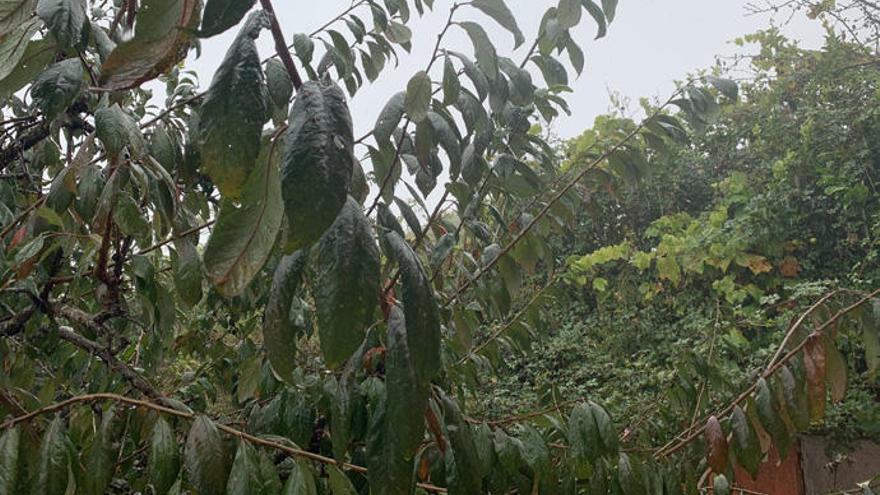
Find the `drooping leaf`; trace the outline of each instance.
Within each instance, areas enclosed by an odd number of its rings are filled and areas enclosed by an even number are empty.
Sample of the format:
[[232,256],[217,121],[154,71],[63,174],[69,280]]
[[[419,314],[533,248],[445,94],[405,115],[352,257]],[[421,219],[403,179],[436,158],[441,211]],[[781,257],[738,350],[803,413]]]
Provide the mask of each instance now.
[[37,0],[2,0],[0,3],[0,35],[8,33],[25,23],[32,15],[37,5]]
[[40,448],[38,465],[36,467],[36,476],[34,482],[34,493],[49,495],[64,495],[68,487],[70,467],[70,455],[67,443],[66,429],[64,425],[64,420],[60,417],[56,417],[50,424],[44,435]]
[[482,474],[481,465],[471,425],[465,421],[458,404],[444,393],[442,397],[443,414],[445,426],[444,430],[448,439],[450,448],[447,452],[445,462],[448,490],[452,495],[461,494],[480,493],[482,489]]
[[731,424],[733,452],[738,463],[754,478],[757,476],[761,457],[761,450],[757,436],[742,408],[737,405],[732,412],[730,419]]
[[504,0],[474,0],[469,4],[479,9],[491,17],[503,27],[513,34],[515,43],[514,48],[517,48],[524,43],[525,39],[523,34],[518,25],[515,17],[506,5]]
[[584,478],[588,477],[591,472],[591,463],[598,458],[601,452],[601,441],[597,425],[590,408],[587,404],[579,403],[573,407],[568,420],[568,439],[571,446],[571,454],[575,464],[575,471],[578,476]]
[[166,495],[177,479],[180,466],[178,443],[173,431],[167,421],[160,417],[156,422],[151,436],[148,467],[149,479],[157,495]]
[[380,145],[388,141],[397,127],[403,116],[405,110],[406,92],[399,92],[392,96],[383,108],[374,127],[373,134],[376,140]]
[[35,79],[31,88],[31,93],[37,107],[48,119],[53,119],[62,113],[72,104],[79,94],[84,82],[83,77],[84,72],[80,60],[76,58],[71,58],[56,63],[50,66]]
[[373,322],[373,314],[378,302],[380,277],[380,257],[378,248],[372,235],[372,229],[359,204],[350,196],[339,215],[319,243],[316,273],[316,282],[313,286],[321,348],[327,366],[334,369],[340,367],[361,344],[366,328]]
[[90,443],[83,452],[80,462],[83,467],[83,474],[77,482],[78,492],[90,495],[104,495],[111,481],[115,465],[112,446],[113,436],[112,428],[114,417],[112,410],[105,414],[99,426],[94,433]]
[[259,461],[256,450],[246,441],[240,440],[238,446],[228,479],[226,490],[226,495],[262,495],[264,492],[260,489],[262,484],[260,480]]
[[95,114],[96,135],[103,145],[105,150],[110,157],[118,157],[126,147],[129,147],[133,156],[140,157],[144,156],[146,152],[146,143],[135,120],[117,104],[99,109]]
[[431,80],[427,73],[423,71],[419,71],[408,82],[404,103],[404,107],[407,115],[413,122],[418,123],[426,118],[431,98],[432,91],[431,86]]
[[707,421],[704,434],[706,439],[707,451],[707,463],[714,473],[722,473],[726,472],[728,464],[728,455],[729,449],[727,439],[717,418],[713,415]]
[[16,26],[14,29],[7,33],[0,31],[0,80],[4,79],[15,70],[19,63],[25,55],[31,39],[40,27],[40,20],[33,19]]
[[608,22],[611,23],[615,18],[618,0],[602,0],[602,9]]
[[403,312],[397,307],[393,307],[388,320],[388,336],[386,356],[386,388],[387,392],[386,421],[386,440],[392,443],[391,452],[411,461],[421,443],[425,426],[422,412],[426,408],[428,391],[427,387],[419,381],[418,366],[409,346],[411,327]]
[[207,0],[202,18],[201,28],[198,33],[200,37],[210,37],[223,32],[239,23],[243,19],[245,15],[254,5],[257,0]]
[[134,37],[117,45],[106,58],[101,68],[100,84],[106,89],[121,90],[133,88],[157,77],[171,68],[185,58],[190,44],[191,33],[199,19],[198,13],[201,3],[197,0],[144,0],[138,11]]
[[589,406],[598,430],[599,438],[603,447],[603,453],[607,456],[612,457],[618,453],[618,435],[617,430],[610,416],[605,409],[594,402],[590,401]]
[[15,495],[17,491],[20,451],[20,429],[16,426],[6,430],[0,438],[0,495]]
[[274,371],[282,379],[288,382],[292,382],[296,361],[297,341],[299,329],[291,320],[291,304],[299,287],[308,256],[308,250],[300,250],[290,255],[284,256],[279,263],[275,271],[264,315],[263,328],[263,341],[267,356]]
[[440,368],[440,328],[439,311],[429,279],[419,259],[405,240],[397,232],[389,232],[386,237],[395,259],[399,265],[400,272],[401,292],[407,330],[407,343],[417,375],[421,383],[427,384]]
[[754,399],[755,403],[757,416],[761,424],[770,436],[781,457],[785,456],[791,444],[791,439],[788,431],[781,417],[778,409],[774,404],[774,399],[772,391],[764,378],[760,378],[757,383]]
[[618,462],[618,478],[623,495],[644,495],[645,491],[645,487],[642,470],[638,462],[633,460],[627,453],[620,452]]
[[475,57],[481,69],[488,79],[493,80],[497,77],[498,71],[498,63],[496,50],[485,30],[479,24],[472,22],[460,22],[459,24],[468,34],[473,44],[475,52]]
[[44,21],[50,32],[59,45],[64,48],[71,48],[80,42],[86,21],[86,0],[39,0],[36,6],[36,14]]
[[825,415],[826,395],[826,357],[825,346],[820,334],[809,335],[804,351],[804,368],[806,372],[807,390],[807,394],[809,401],[810,420],[814,423],[821,422]]
[[4,100],[31,82],[55,59],[56,49],[55,43],[49,39],[32,40],[27,46],[18,63],[5,78],[0,79],[0,100]]
[[275,58],[271,58],[266,64],[266,78],[269,94],[276,108],[284,108],[289,102],[293,94],[294,89],[293,84],[282,62]]
[[285,250],[289,252],[315,243],[335,220],[346,201],[351,180],[354,160],[353,151],[353,132],[351,118],[342,90],[330,81],[305,83],[300,89],[291,110],[289,120],[290,126],[285,137],[281,179],[287,226]]
[[458,74],[450,58],[447,56],[444,60],[444,71],[442,84],[443,90],[443,101],[444,105],[450,105],[455,103],[458,99],[461,87]]
[[267,21],[263,12],[256,12],[250,16],[228,50],[212,81],[200,110],[201,165],[225,198],[238,199],[246,181],[254,168],[260,149],[261,133],[268,114],[267,93],[255,41]]
[[328,465],[327,470],[329,474],[329,484],[332,495],[356,495],[357,492],[348,476],[336,466],[332,465]]
[[559,0],[559,3],[557,7],[557,18],[560,25],[567,29],[576,26],[581,20],[582,9],[580,4],[580,0]]
[[295,462],[281,494],[286,495],[317,495],[317,491],[314,474],[309,466],[304,460]]
[[580,0],[583,6],[594,19],[598,26],[598,32],[595,39],[599,39],[603,37],[607,34],[607,24],[605,14],[599,6],[592,0]]
[[228,468],[223,441],[217,428],[211,420],[204,416],[198,416],[194,421],[187,437],[185,452],[185,465],[189,481],[196,487],[201,495],[221,495],[225,493],[228,475]]
[[228,199],[222,201],[218,218],[205,248],[204,261],[206,273],[219,292],[227,298],[240,294],[260,271],[270,255],[283,220],[282,202],[277,160],[278,160],[277,140],[264,143],[255,168],[244,185],[239,205]]
[[823,334],[826,362],[826,379],[830,393],[832,403],[838,403],[842,401],[846,395],[847,383],[847,363],[843,355],[829,336]]

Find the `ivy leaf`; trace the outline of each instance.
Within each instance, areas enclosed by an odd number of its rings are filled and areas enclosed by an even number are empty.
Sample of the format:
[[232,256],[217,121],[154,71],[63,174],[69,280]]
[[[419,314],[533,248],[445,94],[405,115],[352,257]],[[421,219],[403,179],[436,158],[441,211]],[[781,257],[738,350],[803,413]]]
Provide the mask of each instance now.
[[715,473],[722,473],[727,471],[729,449],[728,442],[717,417],[713,415],[707,421],[704,434],[705,434],[707,449],[707,462],[710,469]]
[[83,85],[84,72],[80,61],[76,58],[71,58],[56,63],[50,66],[35,79],[31,88],[31,94],[38,109],[49,119],[53,119],[65,111],[78,96]]
[[428,384],[440,367],[440,328],[439,311],[429,279],[419,259],[405,240],[397,232],[389,232],[386,237],[394,258],[400,266],[401,293],[404,305],[404,312],[407,329],[407,343],[419,381],[424,384]]
[[20,428],[16,426],[6,430],[0,438],[0,495],[15,495],[17,492],[17,487],[20,450],[19,451],[20,437]]
[[293,372],[296,366],[295,358],[297,349],[298,328],[291,320],[291,304],[299,287],[308,256],[308,250],[301,250],[282,258],[275,271],[264,315],[263,334],[263,341],[267,356],[274,371],[283,380],[291,384],[293,378]]
[[191,33],[198,21],[198,8],[201,3],[196,0],[144,0],[138,11],[138,18],[134,37],[119,44],[107,57],[102,65],[100,83],[104,88],[112,90],[121,90],[133,88],[156,77],[170,69],[186,57],[190,41]]
[[180,463],[178,445],[174,432],[164,418],[159,417],[154,425],[150,443],[148,475],[156,495],[166,495],[177,480]]
[[234,26],[239,23],[244,16],[254,5],[257,0],[208,0],[203,13],[201,27],[198,32],[199,37],[210,37],[221,33]]
[[413,122],[418,123],[425,119],[427,115],[431,99],[431,80],[427,73],[423,71],[419,71],[408,82],[404,104],[404,107],[407,115]]
[[515,43],[514,50],[523,44],[525,40],[524,36],[517,23],[515,17],[508,8],[503,0],[475,0],[469,3],[491,17],[503,27],[513,34]]
[[200,110],[201,166],[217,186],[224,197],[235,200],[239,198],[244,184],[254,167],[255,161],[260,151],[260,137],[268,112],[267,92],[255,41],[266,22],[265,15],[262,11],[251,15],[233,42],[214,76]]
[[239,205],[225,197],[221,203],[220,212],[204,251],[204,263],[206,272],[218,291],[225,297],[233,297],[240,294],[260,271],[270,255],[283,220],[282,203],[277,158],[277,140],[265,143],[257,161],[257,167],[244,185]]
[[493,80],[497,77],[498,71],[498,63],[496,50],[485,30],[480,25],[473,22],[460,22],[459,24],[468,34],[473,44],[475,51],[475,57],[481,69],[488,79]]
[[338,217],[321,239],[318,249],[316,282],[313,286],[321,348],[327,366],[333,369],[339,368],[361,344],[365,330],[373,320],[373,316],[379,297],[380,271],[381,266],[379,250],[372,235],[372,228],[356,200],[349,197]]
[[607,34],[607,24],[605,14],[599,6],[592,0],[580,0],[583,6],[594,19],[598,26],[598,32],[595,39],[599,39],[603,37]]
[[188,478],[201,495],[223,495],[226,489],[228,470],[223,441],[219,431],[212,421],[205,416],[198,416],[194,421],[187,438],[185,450],[185,464]]
[[36,13],[45,23],[53,37],[62,48],[71,48],[80,42],[86,20],[86,0],[39,0],[36,6]]
[[289,252],[315,243],[335,220],[345,203],[353,172],[353,133],[351,117],[343,92],[337,85],[329,81],[317,82],[311,81],[304,84],[300,89],[291,110],[289,119],[290,125],[285,138],[281,178],[284,209],[288,221],[284,251]]
[[804,351],[804,367],[806,372],[807,390],[807,395],[809,402],[810,419],[812,423],[821,422],[825,414],[826,390],[826,356],[824,343],[820,334],[814,334],[809,336]]
[[70,467],[70,455],[68,447],[68,441],[64,425],[64,420],[60,417],[56,417],[50,424],[45,433],[40,447],[38,463],[36,467],[36,477],[34,481],[34,492],[43,495],[64,495],[68,487]]

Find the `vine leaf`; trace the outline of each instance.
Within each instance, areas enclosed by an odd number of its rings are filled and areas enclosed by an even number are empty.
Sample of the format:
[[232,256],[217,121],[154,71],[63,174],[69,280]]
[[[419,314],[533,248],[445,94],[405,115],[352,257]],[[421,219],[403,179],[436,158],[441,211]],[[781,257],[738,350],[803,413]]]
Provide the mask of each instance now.
[[226,297],[238,296],[250,283],[263,266],[270,255],[283,220],[282,204],[277,162],[276,141],[265,143],[257,162],[257,166],[243,187],[239,206],[225,198],[221,203],[218,219],[205,248],[204,257],[205,270],[219,292]]
[[361,345],[366,327],[372,322],[374,312],[378,302],[381,264],[379,251],[372,234],[372,229],[356,200],[349,197],[336,220],[322,238],[318,247],[316,282],[313,286],[321,348],[327,367],[338,369],[354,352]]

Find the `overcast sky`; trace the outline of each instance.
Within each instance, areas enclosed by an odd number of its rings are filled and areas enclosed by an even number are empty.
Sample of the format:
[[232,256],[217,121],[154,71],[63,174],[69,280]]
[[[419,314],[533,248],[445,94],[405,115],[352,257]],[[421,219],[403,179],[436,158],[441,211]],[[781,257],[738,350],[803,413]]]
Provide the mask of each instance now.
[[[610,109],[609,91],[614,91],[636,103],[640,97],[665,98],[673,89],[675,79],[681,80],[690,71],[713,66],[716,56],[741,53],[743,49],[730,45],[731,39],[770,26],[768,17],[746,15],[743,0],[620,0],[615,21],[611,24],[607,37],[594,42],[595,24],[587,14],[574,32],[586,54],[586,68],[582,76],[571,83],[574,93],[567,96],[574,115],[558,120],[553,129],[561,137],[575,136],[591,125],[594,117]],[[435,0],[434,10],[421,18],[414,17],[409,24],[414,33],[412,54],[407,54],[400,49],[401,61],[399,68],[385,71],[377,82],[363,88],[351,103],[357,136],[370,129],[383,105],[392,94],[403,89],[411,75],[424,68],[438,33],[443,27],[452,0]],[[350,5],[350,0],[275,0],[275,9],[288,41],[296,32],[310,32],[334,17]],[[201,58],[189,60],[188,66],[202,77],[201,84],[205,89],[235,34],[234,30],[204,41]],[[543,12],[558,0],[506,0],[527,38],[534,37]],[[529,43],[514,52],[512,36],[474,8],[461,8],[457,14],[458,18],[479,21],[489,32],[501,53],[518,60],[523,57]],[[821,46],[822,32],[818,23],[799,16],[783,28],[784,32],[809,47]],[[472,54],[470,42],[459,30],[451,30],[446,47]],[[272,38],[266,30],[258,42],[263,57],[273,54]],[[361,17],[369,24],[371,16],[368,7],[360,9]],[[347,35],[344,23],[335,27]]]

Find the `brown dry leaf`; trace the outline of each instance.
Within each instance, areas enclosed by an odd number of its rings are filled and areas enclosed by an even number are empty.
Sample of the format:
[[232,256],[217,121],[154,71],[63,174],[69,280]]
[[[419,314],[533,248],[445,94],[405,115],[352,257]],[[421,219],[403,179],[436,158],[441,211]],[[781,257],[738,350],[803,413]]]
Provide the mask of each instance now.
[[798,261],[795,257],[791,256],[786,256],[779,265],[779,270],[782,276],[788,278],[794,278],[798,276],[802,269]]

